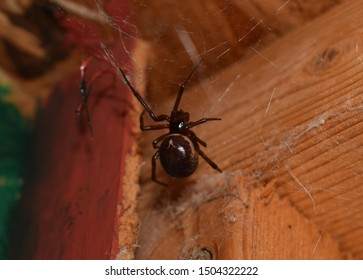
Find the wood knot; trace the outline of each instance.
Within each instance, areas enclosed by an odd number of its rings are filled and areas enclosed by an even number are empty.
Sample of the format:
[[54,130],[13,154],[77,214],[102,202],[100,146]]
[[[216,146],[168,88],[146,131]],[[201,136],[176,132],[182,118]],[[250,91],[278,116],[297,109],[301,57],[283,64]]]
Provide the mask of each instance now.
[[315,55],[312,61],[311,65],[313,70],[316,71],[323,70],[329,67],[331,67],[330,66],[339,53],[339,50],[335,48],[327,48],[322,51],[316,54]]
[[189,259],[194,260],[212,260],[213,258],[213,254],[210,249],[203,247],[205,248],[195,248],[192,252],[192,253],[189,258]]

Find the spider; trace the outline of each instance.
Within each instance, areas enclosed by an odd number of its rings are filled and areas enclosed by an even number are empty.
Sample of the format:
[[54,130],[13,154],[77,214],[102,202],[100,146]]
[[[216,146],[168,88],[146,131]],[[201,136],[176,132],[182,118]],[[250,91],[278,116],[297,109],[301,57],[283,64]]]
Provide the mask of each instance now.
[[91,136],[93,136],[93,129],[92,127],[90,115],[88,107],[88,98],[91,92],[92,86],[95,81],[104,73],[105,73],[105,70],[100,70],[94,74],[89,82],[88,86],[87,87],[86,76],[85,78],[86,71],[93,57],[90,57],[83,61],[82,62],[80,68],[79,68],[81,76],[80,89],[80,93],[81,99],[79,104],[76,110],[75,110],[78,118],[80,118],[82,111],[85,110],[86,114],[87,125],[90,131]]
[[[162,114],[157,116],[149,105],[133,87],[127,78],[124,72],[120,67],[118,68],[128,86],[133,94],[142,105],[144,109],[140,116],[140,129],[143,131],[167,129],[170,131],[153,140],[152,145],[156,151],[152,157],[152,180],[157,183],[166,186],[167,184],[156,179],[156,162],[159,157],[163,168],[170,176],[178,178],[187,177],[194,173],[198,165],[198,155],[200,155],[212,168],[222,172],[220,168],[212,160],[208,158],[200,148],[200,144],[205,147],[208,145],[202,140],[190,129],[196,126],[209,121],[218,121],[222,118],[203,118],[193,122],[189,120],[190,114],[178,108],[183,95],[185,87],[196,71],[203,60],[201,60],[193,69],[185,81],[181,84],[172,110],[170,115]],[[167,122],[162,124],[148,125],[144,125],[144,115],[146,111],[154,122]]]

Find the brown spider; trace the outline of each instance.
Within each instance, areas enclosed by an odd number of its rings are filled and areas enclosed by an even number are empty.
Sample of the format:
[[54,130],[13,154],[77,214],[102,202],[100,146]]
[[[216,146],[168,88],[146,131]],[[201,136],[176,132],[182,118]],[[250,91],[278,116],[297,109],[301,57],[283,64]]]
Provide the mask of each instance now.
[[[194,122],[189,121],[189,113],[178,108],[186,85],[189,81],[203,60],[201,60],[193,69],[185,81],[181,85],[172,110],[170,115],[163,114],[159,115],[155,114],[149,105],[133,87],[120,67],[119,69],[126,83],[134,95],[144,108],[144,110],[140,116],[140,129],[144,131],[152,130],[169,129],[169,131],[155,139],[152,144],[156,151],[152,158],[152,180],[162,185],[168,185],[156,179],[156,161],[159,157],[163,168],[170,176],[179,178],[190,176],[196,169],[198,165],[198,154],[213,168],[222,173],[221,169],[210,159],[206,156],[200,148],[199,144],[206,147],[206,143],[196,136],[194,132],[190,130],[193,127],[209,121],[214,121],[221,120],[221,118],[203,118]],[[144,125],[144,121],[143,117],[146,111],[154,122],[165,122],[167,123],[152,125]]]
[[95,73],[92,77],[88,85],[87,84],[85,76],[86,72],[87,69],[93,57],[90,57],[83,61],[82,62],[80,68],[79,68],[81,76],[80,91],[81,100],[76,110],[77,115],[79,119],[81,116],[82,111],[85,110],[86,115],[87,125],[89,128],[91,136],[93,136],[93,129],[92,127],[90,115],[88,107],[88,98],[91,92],[92,86],[95,81],[105,72],[105,70],[101,70]]

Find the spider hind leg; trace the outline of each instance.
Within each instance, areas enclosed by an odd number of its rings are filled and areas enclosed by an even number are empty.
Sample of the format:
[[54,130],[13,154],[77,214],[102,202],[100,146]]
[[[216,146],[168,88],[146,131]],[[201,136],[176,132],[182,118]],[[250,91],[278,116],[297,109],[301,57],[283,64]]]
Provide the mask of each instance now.
[[154,154],[152,158],[152,180],[157,183],[164,186],[168,186],[167,184],[158,180],[157,181],[156,174],[156,162],[159,157],[159,150],[157,150]]
[[221,173],[222,173],[222,170],[218,167],[216,163],[215,163],[206,155],[204,153],[198,146],[195,146],[196,150],[201,157],[214,169],[215,169]]

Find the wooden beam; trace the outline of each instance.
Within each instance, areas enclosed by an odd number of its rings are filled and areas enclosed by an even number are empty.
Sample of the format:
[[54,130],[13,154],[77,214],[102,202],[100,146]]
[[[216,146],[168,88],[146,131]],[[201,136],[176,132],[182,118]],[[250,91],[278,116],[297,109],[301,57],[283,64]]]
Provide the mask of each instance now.
[[260,49],[267,46],[277,39],[282,37],[302,25],[319,16],[345,0],[321,0],[317,3],[316,1],[297,1],[275,0],[271,1],[259,0],[250,1],[230,0],[221,0],[199,1],[190,0],[180,1],[159,1],[133,0],[131,2],[135,10],[135,24],[140,38],[149,42],[152,48],[152,54],[149,59],[148,76],[148,95],[151,102],[158,103],[158,100],[170,97],[177,88],[177,81],[184,79],[188,72],[201,55],[205,60],[204,65],[205,67],[202,78],[209,76],[220,71],[239,60],[255,55],[254,49]]
[[[215,76],[211,77],[187,92],[181,106],[190,111],[193,120],[202,117],[223,117],[221,122],[200,126],[194,130],[201,139],[207,140],[208,146],[204,151],[225,170],[222,175],[215,173],[206,163],[201,163],[198,172],[186,181],[170,180],[170,187],[166,189],[150,182],[149,159],[153,149],[146,150],[147,162],[143,178],[144,186],[139,209],[143,225],[139,238],[141,247],[138,252],[138,258],[174,258],[186,256],[181,253],[188,243],[197,248],[207,247],[217,258],[308,258],[345,258],[351,255],[355,258],[363,258],[363,229],[362,222],[363,179],[362,175],[363,141],[362,87],[363,75],[363,7],[360,0],[341,5],[293,32],[266,49],[254,49],[255,56],[245,61],[239,62]],[[261,191],[265,185],[273,185],[271,209],[263,211],[255,192]],[[228,219],[236,220],[232,227],[226,227],[224,211],[234,210]],[[220,189],[219,198],[210,202],[209,190]],[[169,112],[173,99],[161,105],[160,112]],[[190,200],[189,207],[182,207],[183,196]],[[158,134],[151,134],[146,141],[149,148],[151,140]],[[226,183],[231,177],[236,178],[239,183]],[[243,203],[252,206],[252,210],[243,209]],[[237,194],[234,199],[228,199],[230,193]],[[295,228],[294,239],[288,232]],[[328,246],[319,253],[319,245]],[[157,229],[151,230],[150,225],[157,225]],[[158,175],[163,179],[164,173],[160,171]],[[169,232],[173,233],[174,238],[168,236]]]

